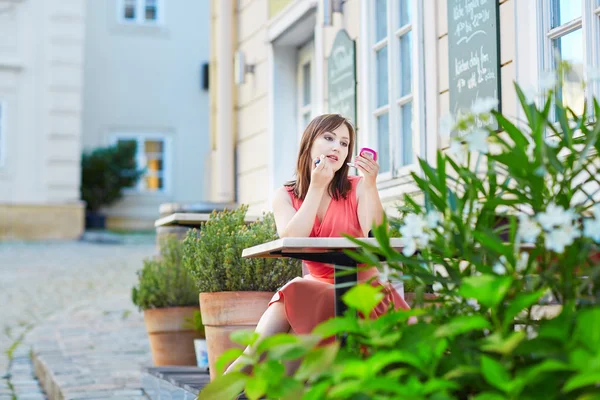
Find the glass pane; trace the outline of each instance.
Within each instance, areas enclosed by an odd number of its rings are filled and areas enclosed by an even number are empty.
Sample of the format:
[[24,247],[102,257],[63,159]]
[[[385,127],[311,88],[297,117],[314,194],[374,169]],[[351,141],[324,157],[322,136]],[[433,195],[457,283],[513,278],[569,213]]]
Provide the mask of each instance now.
[[155,191],[162,190],[164,187],[163,182],[163,178],[156,176],[151,176],[147,175],[145,178],[146,189],[149,191]]
[[146,7],[145,12],[145,19],[148,21],[155,21],[157,18],[157,12],[156,7]]
[[147,162],[147,168],[148,172],[152,171],[153,172],[158,172],[163,171],[164,167],[163,166],[163,160],[161,159],[148,159]]
[[124,8],[124,19],[133,20],[136,18],[136,6],[135,1],[125,1]]
[[388,104],[388,51],[387,46],[376,52],[377,74],[376,81],[377,99],[376,103],[378,107]]
[[401,67],[400,88],[400,93],[402,97],[412,92],[412,31],[410,31],[404,35],[400,39],[400,63]]
[[584,58],[583,45],[583,36],[582,29],[579,29],[552,41],[555,52],[559,55],[561,59],[570,63],[572,70],[565,74],[562,90],[559,95],[564,105],[571,107],[578,115],[582,114],[585,101],[585,94],[582,86]]
[[408,165],[413,163],[413,155],[412,142],[413,138],[412,123],[413,120],[412,115],[412,101],[401,106],[400,116],[401,120],[400,143],[400,165]]
[[311,67],[310,62],[303,65],[303,73],[302,71],[303,79],[303,105],[305,106],[310,104],[311,100]]
[[379,149],[378,158],[380,166],[380,173],[388,172],[391,170],[390,159],[390,148],[389,125],[389,114],[387,113],[377,117],[377,124],[378,146]]
[[376,34],[375,41],[378,42],[385,38],[387,34],[387,0],[376,0],[375,10],[376,18]]
[[582,0],[551,0],[552,4],[552,28],[557,27],[582,16]]
[[3,116],[3,108],[1,102],[0,104],[0,166],[2,165],[3,159],[2,161],[3,149],[2,150],[3,143],[3,133],[2,129],[4,125]]
[[145,152],[148,153],[162,153],[164,148],[164,144],[163,141],[159,140],[147,140],[145,143]]
[[303,125],[302,127],[303,129],[307,127],[311,120],[311,113],[309,112],[304,114],[303,115]]
[[410,23],[411,21],[411,17],[412,13],[411,8],[411,1],[413,0],[399,0],[399,27],[401,27]]

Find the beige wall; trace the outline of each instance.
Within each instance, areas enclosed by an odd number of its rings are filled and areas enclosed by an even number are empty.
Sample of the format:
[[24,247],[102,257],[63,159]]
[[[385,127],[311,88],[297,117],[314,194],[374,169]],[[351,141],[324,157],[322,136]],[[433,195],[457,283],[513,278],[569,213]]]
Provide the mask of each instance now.
[[[201,64],[209,61],[210,37],[210,0],[178,1],[159,1],[163,19],[156,27],[121,23],[118,18],[119,0],[87,0],[85,83],[83,123],[83,143],[85,150],[110,144],[116,134],[162,134],[170,145],[170,153],[165,154],[169,184],[166,192],[129,193],[119,202],[107,210],[109,226],[117,228],[152,228],[154,220],[159,216],[158,206],[165,202],[193,203],[206,200],[210,194],[208,185],[210,152],[209,127],[209,92],[201,88]],[[211,68],[209,74],[212,83],[215,68]]]
[[[81,131],[81,103],[83,80],[83,49],[85,37],[84,21],[86,13],[86,0],[53,0],[37,1],[15,0],[0,0],[0,99],[6,106],[4,133],[5,159],[0,171],[0,205],[4,219],[0,236],[15,238],[44,238],[43,220],[50,222],[48,236],[54,238],[76,238],[83,230],[83,221],[79,214],[81,209],[79,198]],[[75,210],[71,218],[60,223],[70,225],[63,237],[51,228],[55,207]],[[27,227],[37,219],[41,221],[34,236]],[[32,210],[31,214],[21,210]]]

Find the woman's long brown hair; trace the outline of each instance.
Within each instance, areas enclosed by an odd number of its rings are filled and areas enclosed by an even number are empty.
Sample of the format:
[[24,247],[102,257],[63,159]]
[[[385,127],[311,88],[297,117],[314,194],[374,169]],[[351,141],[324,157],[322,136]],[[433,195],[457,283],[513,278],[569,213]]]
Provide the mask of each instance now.
[[355,139],[355,130],[352,124],[345,118],[338,114],[324,114],[314,118],[308,125],[303,133],[297,160],[296,173],[296,180],[290,181],[284,185],[292,190],[296,197],[303,200],[306,196],[310,184],[311,174],[314,164],[310,152],[315,139],[325,132],[332,132],[344,123],[348,129],[349,135],[348,155],[341,168],[335,174],[328,188],[329,195],[334,199],[345,198],[351,187],[348,177],[348,172],[349,168],[347,164],[351,160],[353,152]]

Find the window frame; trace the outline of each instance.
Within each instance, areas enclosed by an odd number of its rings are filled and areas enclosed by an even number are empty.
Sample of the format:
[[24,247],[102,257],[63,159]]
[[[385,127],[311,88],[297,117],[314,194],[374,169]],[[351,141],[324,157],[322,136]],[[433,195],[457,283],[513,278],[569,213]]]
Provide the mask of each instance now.
[[[363,126],[369,133],[368,140],[363,139],[361,145],[372,145],[379,149],[377,123],[377,118],[388,112],[388,125],[390,145],[390,171],[379,174],[377,181],[380,187],[395,186],[394,180],[408,176],[412,172],[419,172],[417,157],[426,157],[427,153],[424,124],[425,120],[423,103],[425,86],[424,77],[424,54],[423,50],[424,28],[422,19],[424,14],[422,1],[410,0],[411,18],[410,23],[400,27],[399,0],[387,0],[386,21],[388,29],[385,38],[376,42],[376,2],[367,0],[363,2],[366,12],[362,13],[362,23],[366,25],[366,46],[362,46],[362,59],[367,72],[361,76],[368,77],[367,93],[364,98],[366,102],[366,113],[363,113],[365,122]],[[411,57],[410,64],[412,76],[412,92],[401,97],[401,70],[402,66],[400,51],[401,38],[407,33],[411,33]],[[388,49],[387,61],[388,77],[388,103],[377,108],[377,51],[385,47]],[[401,133],[402,121],[402,106],[412,102],[412,123],[411,150],[412,162],[401,164],[405,149],[401,148],[404,137]]]
[[6,128],[7,124],[6,121],[7,109],[6,102],[0,97],[0,168],[3,168],[6,163],[5,155],[6,157]]
[[155,26],[163,24],[164,6],[163,0],[155,0],[156,14],[156,18],[153,20],[149,20],[145,18],[145,7],[148,0],[133,0],[135,3],[135,19],[128,19],[124,17],[125,4],[127,0],[119,0],[117,11],[118,20],[121,24],[132,25],[138,25]]
[[[553,50],[553,41],[577,30],[581,28],[583,40],[583,78],[588,82],[589,68],[591,67],[600,68],[598,46],[600,46],[600,0],[577,0],[582,2],[582,16],[573,20],[567,22],[552,29],[552,14],[553,0],[537,0],[540,24],[540,30],[539,34],[541,43],[541,52],[539,66],[541,71],[555,71],[556,67]],[[600,92],[599,82],[589,82],[586,91],[586,102],[588,107],[593,106],[593,97],[597,97]]]
[[146,186],[144,179],[146,175],[142,176],[135,187],[125,189],[124,192],[128,194],[157,195],[167,195],[171,194],[171,138],[165,134],[155,133],[136,133],[119,132],[111,134],[111,144],[115,145],[120,141],[136,141],[136,162],[138,169],[141,166],[146,167],[147,165],[144,155],[144,145],[146,141],[163,141],[163,152],[162,156],[163,166],[162,176],[163,182],[163,189],[149,190]]

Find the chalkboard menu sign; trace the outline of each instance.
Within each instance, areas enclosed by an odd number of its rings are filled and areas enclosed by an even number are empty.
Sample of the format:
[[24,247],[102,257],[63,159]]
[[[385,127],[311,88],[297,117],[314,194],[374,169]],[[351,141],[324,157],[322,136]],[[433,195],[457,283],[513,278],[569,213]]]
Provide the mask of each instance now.
[[499,0],[448,0],[448,32],[449,54],[449,82],[450,110],[454,115],[462,110],[468,111],[476,99],[490,97],[500,100],[499,12]]
[[355,43],[349,36],[346,31],[342,29],[336,35],[328,61],[328,101],[330,113],[338,113],[349,119],[356,125],[356,66]]

